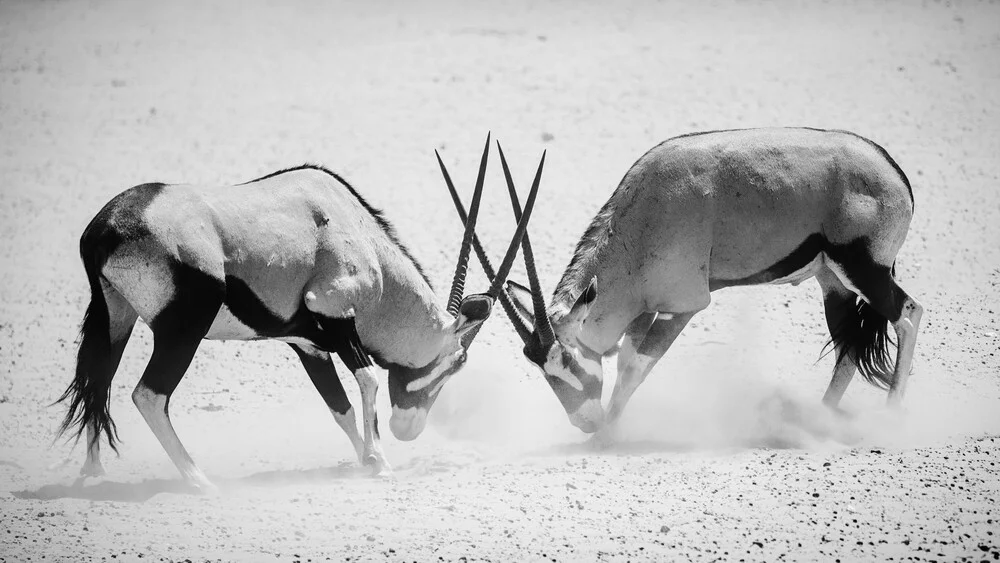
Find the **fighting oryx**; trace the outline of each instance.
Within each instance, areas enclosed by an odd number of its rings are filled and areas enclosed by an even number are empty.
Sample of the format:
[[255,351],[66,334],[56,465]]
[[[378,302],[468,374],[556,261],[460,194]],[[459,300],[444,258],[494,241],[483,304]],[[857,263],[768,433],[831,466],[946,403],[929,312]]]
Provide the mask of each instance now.
[[[372,362],[388,370],[388,386],[393,412],[389,427],[398,439],[413,440],[423,429],[428,411],[447,379],[464,365],[469,344],[489,314],[516,255],[537,189],[537,182],[489,292],[463,297],[470,247],[483,188],[489,148],[487,137],[447,306],[440,306],[425,275],[385,218],[340,176],[320,166],[307,165],[276,172],[245,184],[219,187],[146,184],[129,189],[112,199],[87,226],[81,238],[81,253],[92,295],[82,326],[75,378],[60,399],[70,402],[61,432],[75,426],[77,438],[86,430],[88,450],[82,476],[103,475],[99,446],[102,432],[116,450],[117,431],[109,413],[109,390],[128,338],[138,317],[151,327],[154,341],[153,354],[131,398],[183,477],[196,488],[211,489],[210,482],[194,463],[174,431],[168,413],[169,400],[203,339],[242,340],[273,339],[289,342],[334,417],[347,434],[361,462],[380,474],[391,471],[380,447],[375,404],[377,378]],[[336,353],[355,377],[361,390],[364,437],[360,437],[354,413],[329,354]]]
[[[521,243],[531,289],[509,281],[507,288],[523,318],[510,316],[524,343],[524,355],[542,370],[573,424],[587,433],[604,428],[610,433],[634,391],[694,315],[709,305],[711,291],[732,286],[797,283],[816,277],[822,290],[827,323],[837,362],[823,402],[836,407],[857,370],[871,384],[888,389],[888,404],[899,406],[909,375],[922,308],[894,279],[895,258],[906,236],[914,208],[911,187],[904,173],[881,146],[854,133],[803,128],[773,128],[696,133],[669,139],[647,152],[630,169],[584,233],[546,309],[527,234]],[[618,350],[618,376],[606,412],[602,407],[602,358]],[[521,212],[502,150],[500,154],[516,216]],[[892,323],[898,340],[894,367],[890,358],[887,323]],[[464,221],[464,207],[449,183],[455,203]]]

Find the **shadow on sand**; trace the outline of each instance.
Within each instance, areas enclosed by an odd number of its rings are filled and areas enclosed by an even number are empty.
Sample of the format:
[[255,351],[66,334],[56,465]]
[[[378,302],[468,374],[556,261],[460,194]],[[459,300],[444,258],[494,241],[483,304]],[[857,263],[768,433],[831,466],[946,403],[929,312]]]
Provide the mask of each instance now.
[[86,485],[83,479],[78,479],[70,485],[58,484],[45,485],[36,490],[17,491],[12,493],[14,497],[21,499],[38,500],[54,500],[70,498],[98,501],[129,502],[143,502],[160,493],[198,494],[197,489],[180,480],[151,479],[136,483],[123,483],[107,481],[103,481],[90,485]]
[[[95,501],[126,502],[142,503],[157,495],[165,493],[195,496],[206,496],[205,492],[179,479],[150,479],[135,483],[127,483],[99,480],[88,485],[85,479],[79,478],[71,484],[55,484],[45,485],[37,489],[11,492],[13,496],[20,499],[35,500],[81,499]],[[234,479],[217,478],[212,481],[219,489],[218,493],[224,495],[229,492],[248,487],[276,487],[326,483],[337,480],[364,478],[370,475],[370,470],[351,463],[344,462],[337,467],[265,471]]]

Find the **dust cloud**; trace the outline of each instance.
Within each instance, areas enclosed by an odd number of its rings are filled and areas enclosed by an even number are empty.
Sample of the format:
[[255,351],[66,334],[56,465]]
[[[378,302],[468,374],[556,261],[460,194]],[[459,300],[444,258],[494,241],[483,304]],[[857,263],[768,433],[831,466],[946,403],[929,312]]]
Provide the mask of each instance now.
[[[539,371],[522,358],[481,351],[458,376],[449,382],[431,413],[430,424],[443,438],[499,447],[509,453],[529,453],[561,448],[566,451],[685,451],[766,448],[825,450],[877,447],[905,449],[941,445],[960,437],[976,437],[1000,432],[1000,415],[995,410],[996,397],[983,397],[978,400],[941,392],[942,377],[922,372],[914,375],[901,412],[885,406],[885,393],[856,377],[838,410],[825,407],[820,401],[834,363],[831,355],[811,365],[807,350],[790,357],[803,373],[774,373],[767,359],[743,348],[732,350],[722,342],[685,343],[658,364],[630,401],[612,441],[588,444],[589,437],[573,427]],[[615,357],[605,358],[604,404],[609,400],[616,376]]]

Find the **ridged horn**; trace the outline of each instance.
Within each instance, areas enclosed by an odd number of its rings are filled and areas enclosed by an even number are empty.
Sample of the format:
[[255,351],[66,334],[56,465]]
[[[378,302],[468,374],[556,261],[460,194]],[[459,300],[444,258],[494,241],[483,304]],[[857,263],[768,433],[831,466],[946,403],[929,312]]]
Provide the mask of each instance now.
[[[521,242],[522,248],[522,254],[528,277],[532,298],[535,329],[538,334],[540,342],[545,349],[554,342],[554,333],[547,313],[543,294],[538,276],[528,233],[525,232]],[[519,223],[522,216],[522,212],[516,191],[504,153],[498,141],[497,145],[515,219]],[[541,164],[532,187],[534,190],[538,182],[541,169]]]
[[487,293],[495,298],[500,292],[516,256],[518,247],[526,234],[527,225],[534,206],[546,155],[543,151],[524,209],[518,221],[515,233],[511,240],[507,251],[490,288]]
[[490,145],[490,134],[488,134],[481,161],[474,193],[468,217],[465,223],[465,230],[454,277],[447,305],[447,311],[453,316],[457,317],[463,296],[469,256],[480,206]]

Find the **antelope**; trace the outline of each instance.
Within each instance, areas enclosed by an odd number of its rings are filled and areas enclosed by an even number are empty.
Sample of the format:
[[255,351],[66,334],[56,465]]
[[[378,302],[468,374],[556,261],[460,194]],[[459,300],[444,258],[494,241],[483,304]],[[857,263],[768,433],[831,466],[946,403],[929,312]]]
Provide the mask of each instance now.
[[[200,491],[214,491],[213,485],[195,464],[172,427],[168,404],[202,340],[280,340],[292,347],[335,420],[349,438],[360,461],[379,476],[392,473],[380,444],[375,401],[378,382],[374,364],[387,370],[392,415],[389,428],[399,440],[413,440],[422,432],[430,409],[445,382],[464,365],[471,341],[491,312],[524,233],[537,188],[528,196],[527,209],[513,236],[499,271],[487,293],[463,296],[470,248],[483,189],[490,142],[488,136],[446,307],[439,306],[427,276],[386,219],[340,176],[321,166],[306,165],[279,171],[240,185],[219,187],[188,185],[142,184],[118,194],[88,223],[79,245],[92,296],[82,323],[75,378],[58,401],[70,403],[59,434],[74,428],[77,441],[86,430],[87,456],[80,476],[104,476],[99,444],[102,433],[117,453],[117,429],[109,413],[111,383],[136,320],[141,318],[153,331],[153,353],[131,397],[143,418],[185,480]],[[361,392],[364,436],[359,434],[355,413],[331,361],[335,352],[355,377]]]
[[[582,236],[546,308],[527,233],[520,241],[530,288],[508,280],[503,302],[513,301],[507,315],[524,343],[524,356],[541,370],[575,427],[610,439],[628,400],[694,315],[709,305],[712,292],[727,287],[767,284],[798,284],[814,276],[819,282],[836,363],[822,403],[835,409],[856,372],[872,385],[888,390],[887,405],[899,408],[907,385],[922,308],[895,280],[895,259],[907,233],[914,207],[911,185],[903,172],[882,146],[851,132],[802,128],[775,128],[703,132],[674,137],[652,148],[632,166]],[[616,353],[618,375],[606,410],[602,407],[603,357]],[[516,218],[520,208],[503,151],[499,152]],[[887,323],[892,323],[897,339],[895,365],[890,358]],[[460,217],[465,222],[465,209],[451,182],[447,182]],[[489,260],[477,250],[481,262]]]

